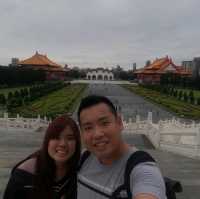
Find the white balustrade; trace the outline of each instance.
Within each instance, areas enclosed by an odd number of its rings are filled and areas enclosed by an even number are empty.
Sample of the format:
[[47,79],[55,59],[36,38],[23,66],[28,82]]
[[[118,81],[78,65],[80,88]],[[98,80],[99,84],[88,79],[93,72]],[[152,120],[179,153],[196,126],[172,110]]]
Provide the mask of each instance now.
[[[191,157],[200,158],[200,123],[191,122],[190,124],[184,123],[177,119],[173,118],[170,120],[161,120],[155,124],[152,119],[152,114],[153,113],[149,112],[146,120],[141,120],[141,117],[137,114],[135,120],[133,118],[129,118],[126,122],[123,118],[124,129],[124,133],[133,134],[145,134],[154,146],[156,148],[169,151]],[[36,131],[42,128],[46,129],[51,120],[48,121],[45,116],[43,120],[39,114],[37,118],[24,118],[19,115],[15,118],[9,118],[8,113],[4,113],[4,116],[0,120],[0,128],[7,130],[6,132],[25,130],[28,131]]]
[[141,120],[139,115],[136,115],[136,121],[134,122],[129,117],[128,122],[123,121],[124,125],[124,133],[135,134],[141,134],[146,135],[151,142],[154,146],[156,148],[169,151],[190,157],[199,158],[200,160],[200,123],[196,123],[193,121],[187,124],[182,122],[178,119],[173,118],[170,120],[160,120],[159,122],[155,123],[152,122],[152,114],[153,113],[149,112],[146,120]]
[[16,118],[10,118],[8,117],[8,113],[4,113],[4,115],[1,119],[0,117],[0,128],[3,129],[7,129],[8,131],[17,130],[24,130],[24,129],[32,131],[36,131],[41,128],[47,128],[48,125],[50,121],[49,122],[45,116],[42,120],[39,114],[37,118],[24,118],[19,116],[19,114],[18,113]]

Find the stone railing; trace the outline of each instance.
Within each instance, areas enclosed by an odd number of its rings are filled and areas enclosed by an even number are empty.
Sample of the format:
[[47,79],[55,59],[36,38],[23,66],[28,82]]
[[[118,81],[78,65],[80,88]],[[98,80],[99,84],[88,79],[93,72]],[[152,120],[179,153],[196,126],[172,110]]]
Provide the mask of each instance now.
[[[142,134],[146,135],[151,142],[155,148],[169,151],[184,155],[190,157],[200,158],[200,123],[194,123],[186,124],[178,120],[173,118],[170,120],[161,120],[157,123],[152,123],[152,114],[150,111],[146,120],[141,120],[139,115],[136,116],[136,121],[133,121],[130,117],[128,121],[123,120],[124,128],[124,133],[131,134]],[[43,130],[46,129],[50,121],[49,122],[45,116],[43,119],[39,116],[36,118],[24,118],[19,116],[18,114],[16,118],[9,118],[7,113],[4,113],[4,116],[0,120],[0,129],[5,130],[2,132],[23,131],[37,131],[41,129]]]
[[12,118],[8,117],[8,113],[4,113],[3,117],[1,118],[0,119],[0,128],[3,129],[10,131],[14,130],[18,131],[16,130],[36,131],[39,130],[41,128],[47,128],[48,125],[50,121],[48,121],[46,117],[42,118],[41,118],[39,114],[37,118],[26,118],[20,117],[18,114],[16,118]]
[[158,123],[153,123],[152,120],[152,113],[150,112],[149,111],[147,119],[141,121],[139,116],[136,116],[136,120],[134,123],[130,118],[128,122],[124,121],[123,120],[124,126],[124,133],[133,134],[145,134],[154,146],[156,148],[165,150],[173,152],[190,157],[199,158],[200,160],[200,123],[197,123],[193,122],[189,124],[186,124],[177,119],[172,118],[171,120],[166,120],[162,121],[161,119]]

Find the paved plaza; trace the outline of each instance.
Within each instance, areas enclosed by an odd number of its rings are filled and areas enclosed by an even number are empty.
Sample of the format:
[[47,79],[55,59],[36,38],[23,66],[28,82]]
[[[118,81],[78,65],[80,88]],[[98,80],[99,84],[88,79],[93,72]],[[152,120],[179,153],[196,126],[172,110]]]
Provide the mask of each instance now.
[[153,115],[153,122],[157,121],[161,119],[171,119],[173,116],[173,114],[153,104],[146,101],[141,97],[134,94],[127,90],[126,90],[118,85],[114,84],[90,84],[88,90],[88,94],[97,94],[104,95],[110,98],[115,105],[121,113],[123,115],[124,119],[133,118],[133,121],[138,113],[141,117],[141,119],[146,119],[147,117],[148,111],[151,111]]
[[45,133],[41,132],[19,131],[11,132],[6,129],[1,129],[0,132],[0,199],[2,198],[3,191],[7,183],[9,174],[10,174],[10,170],[16,163],[24,158],[28,155],[35,151],[40,145],[44,134]]
[[[150,142],[142,135],[127,135],[123,134],[124,138],[130,145],[134,145],[140,149],[147,150],[157,161],[161,168],[163,174],[170,177],[181,181],[183,185],[184,192],[178,195],[178,199],[200,199],[200,160],[196,160],[171,153],[154,149]],[[8,179],[9,174],[11,169],[17,162],[25,157],[39,147],[43,136],[43,132],[32,132],[20,131],[10,132],[6,130],[0,130],[0,198],[2,198],[2,194]],[[155,105],[145,101],[143,98],[137,96],[126,90],[125,90],[118,85],[104,84],[92,84],[87,88],[86,94],[99,94],[108,96],[114,103],[117,108],[123,115],[125,119],[130,117],[134,118],[136,114],[140,114],[142,118],[146,118],[148,110],[153,112],[153,120],[156,121],[160,119],[170,118],[174,116],[165,110],[163,110]]]

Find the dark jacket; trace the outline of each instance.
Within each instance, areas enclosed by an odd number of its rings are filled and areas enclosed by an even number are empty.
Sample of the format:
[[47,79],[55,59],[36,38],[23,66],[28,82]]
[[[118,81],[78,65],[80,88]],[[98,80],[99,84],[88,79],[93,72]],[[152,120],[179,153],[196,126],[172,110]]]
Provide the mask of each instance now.
[[[3,199],[30,199],[32,195],[35,188],[33,183],[34,177],[35,175],[24,170],[20,169],[15,169],[12,173],[4,193]],[[63,194],[65,195],[65,198],[75,199],[76,197],[76,176],[72,175],[68,176],[66,176],[53,184],[52,188],[54,195],[53,199],[60,199]]]

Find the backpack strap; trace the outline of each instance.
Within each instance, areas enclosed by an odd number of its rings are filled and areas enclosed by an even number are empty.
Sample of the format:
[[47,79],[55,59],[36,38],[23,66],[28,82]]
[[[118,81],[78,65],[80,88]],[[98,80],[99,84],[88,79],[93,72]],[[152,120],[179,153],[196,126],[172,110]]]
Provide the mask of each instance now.
[[166,193],[167,199],[176,199],[176,193],[179,193],[183,191],[183,189],[181,183],[179,181],[166,177],[164,177],[165,184],[166,188]]
[[152,158],[153,157],[146,152],[144,151],[137,151],[133,153],[129,158],[126,165],[124,176],[124,182],[126,186],[128,193],[128,195],[132,196],[132,194],[130,188],[130,176],[131,172],[138,164],[146,162],[154,162],[156,161]]
[[130,175],[135,166],[136,166],[141,163],[146,162],[155,162],[151,155],[150,156],[147,152],[141,151],[137,151],[130,155],[130,156],[127,161],[124,174],[124,183],[120,186],[113,192],[112,197],[113,199],[116,198],[120,198],[120,192],[122,191],[126,191],[127,193],[127,197],[128,199],[132,199],[132,195],[130,187]]
[[89,156],[91,153],[90,151],[86,150],[81,154],[80,162],[79,160],[78,172],[80,170],[83,164]]
[[[132,171],[138,164],[146,162],[156,162],[151,155],[144,151],[140,151],[140,150],[131,154],[126,163],[126,165],[124,175],[124,183],[118,187],[117,188],[112,194],[111,198],[114,199],[122,199],[120,198],[132,199],[132,195],[130,185],[130,175]],[[180,182],[170,178],[166,177],[164,177],[164,180],[166,188],[166,194],[168,199],[176,199],[176,193],[178,192],[182,192],[182,186]],[[86,150],[82,153],[81,158],[79,164],[79,170],[80,170],[83,164],[89,156],[91,153],[88,151]],[[127,196],[124,197],[121,195],[122,191],[126,191]]]

